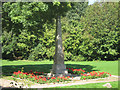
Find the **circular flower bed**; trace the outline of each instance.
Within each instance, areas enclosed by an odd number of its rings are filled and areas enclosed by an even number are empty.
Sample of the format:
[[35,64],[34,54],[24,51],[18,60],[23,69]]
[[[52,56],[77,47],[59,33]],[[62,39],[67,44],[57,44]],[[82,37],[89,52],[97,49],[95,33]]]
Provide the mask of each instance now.
[[[61,77],[57,76],[59,77],[48,77],[44,76],[44,73],[43,72],[39,72],[35,71],[33,73],[32,69],[30,72],[23,72],[23,70],[16,72],[13,73],[13,77],[16,77],[17,78],[30,80],[30,81],[42,84],[47,83],[53,83],[58,82],[59,83],[60,82],[71,81],[70,76],[64,77],[66,76]],[[112,75],[106,72],[98,72],[100,71],[96,72],[95,71],[89,72],[84,71],[86,70],[79,69],[67,68],[69,73],[73,74],[80,75],[80,79],[82,80],[91,79],[99,78],[103,78],[111,76]],[[73,80],[73,77],[72,78]]]

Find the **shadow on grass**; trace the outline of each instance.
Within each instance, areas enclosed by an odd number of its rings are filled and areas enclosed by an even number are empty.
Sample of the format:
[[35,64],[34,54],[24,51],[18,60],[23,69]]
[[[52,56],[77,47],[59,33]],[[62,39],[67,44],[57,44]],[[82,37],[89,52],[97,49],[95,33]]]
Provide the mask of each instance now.
[[[52,64],[41,64],[39,65],[16,65],[2,66],[2,75],[5,76],[10,76],[14,73],[12,72],[17,72],[19,69],[21,72],[21,68],[24,67],[24,72],[29,72],[30,70],[35,71],[47,73],[51,72],[50,71],[51,68],[52,70]],[[66,67],[72,68],[76,69],[75,68],[77,69],[82,68],[80,69],[85,69],[85,71],[89,72],[94,71],[92,70],[97,71],[99,70],[95,70],[94,69],[95,67],[89,65],[85,65],[73,64],[66,64]]]

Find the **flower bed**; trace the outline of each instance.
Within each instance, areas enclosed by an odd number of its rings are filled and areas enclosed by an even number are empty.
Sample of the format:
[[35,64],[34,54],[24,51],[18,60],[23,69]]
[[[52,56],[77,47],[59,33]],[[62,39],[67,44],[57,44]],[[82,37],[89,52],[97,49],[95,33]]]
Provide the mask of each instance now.
[[[59,77],[45,77],[43,72],[36,72],[38,71],[33,72],[32,70],[29,72],[23,72],[23,70],[16,72],[13,73],[13,77],[19,78],[22,79],[26,79],[31,81],[34,82],[41,84],[48,83],[54,83],[58,82],[59,83],[60,82],[71,81],[70,76],[64,77],[66,76],[61,77],[57,76]],[[91,79],[99,78],[103,78],[111,76],[112,75],[106,72],[98,72],[100,71],[96,72],[95,71],[89,72],[84,71],[86,70],[79,69],[67,68],[69,73],[73,74],[80,75],[80,79],[82,80]],[[44,76],[41,76],[42,75]]]
[[65,69],[68,69],[68,72],[74,74],[80,75],[86,72],[84,71],[86,70],[79,69],[67,68]]
[[61,82],[70,81],[69,77],[70,78],[69,76],[65,77],[66,76],[60,77],[49,77],[39,76],[43,73],[37,72],[30,72],[32,73],[17,71],[19,72],[14,72],[13,75],[13,77],[16,77],[21,79],[25,79],[38,83],[42,84],[46,83],[50,83]]
[[86,80],[84,79],[91,79],[100,78],[104,78],[112,75],[106,72],[101,72],[97,71],[99,72],[92,71],[92,72],[89,73],[89,72],[86,74],[81,74],[81,78],[79,79],[84,80],[82,79]]
[[98,72],[100,71],[97,72],[93,71],[89,73],[88,71],[86,74],[86,71],[81,69],[77,69],[69,68],[65,68],[68,69],[68,72],[82,76],[79,78],[82,80],[89,79],[102,78],[108,77],[112,75],[106,72]]

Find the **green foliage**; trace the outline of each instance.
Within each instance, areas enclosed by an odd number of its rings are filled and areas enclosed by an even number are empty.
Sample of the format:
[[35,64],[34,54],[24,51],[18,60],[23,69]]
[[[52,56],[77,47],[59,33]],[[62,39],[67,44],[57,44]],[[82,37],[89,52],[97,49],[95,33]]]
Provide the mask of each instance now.
[[42,54],[42,50],[43,52],[41,44],[38,44],[33,50],[30,54],[28,58],[28,60],[39,60],[40,57],[41,59]]
[[82,42],[83,46],[81,49],[81,50],[84,55],[90,57],[87,59],[92,59],[110,60],[114,60],[118,58],[117,55],[119,55],[119,49],[118,51],[119,44],[118,46],[119,41],[120,29],[118,25],[118,3],[103,3],[102,5],[98,3],[96,3],[93,5],[88,7],[86,11],[86,14],[82,17],[80,22],[84,29],[83,34],[84,36],[86,36],[81,38],[85,39],[83,43]]
[[4,59],[27,59],[31,60],[50,59],[52,60],[54,58],[55,50],[55,32],[56,28],[55,21],[57,15],[61,15],[62,17],[61,21],[62,23],[62,37],[63,43],[64,59],[67,61],[71,60],[74,61],[95,60],[115,60],[119,58],[120,52],[120,30],[118,14],[118,3],[95,3],[92,5],[88,6],[86,2],[72,3],[66,2],[60,2],[56,0],[54,1],[56,2],[38,2],[40,3],[34,2],[17,2],[19,3],[9,2],[3,3],[2,22],[2,28],[3,32],[2,37],[2,55]]
[[[48,2],[50,3],[44,2],[19,2],[15,3],[11,2],[5,2],[7,3],[3,3],[3,15],[4,17],[2,18],[3,24],[3,58],[6,58],[4,57],[11,59],[7,56],[11,56],[11,58],[18,59],[27,59],[36,60],[40,58],[50,58],[52,59],[54,55],[55,46],[54,43],[54,35],[55,29],[56,28],[52,27],[54,20],[59,13],[59,15],[63,15],[69,10],[70,6],[70,3],[64,2]],[[6,39],[7,38],[10,40],[6,41]],[[13,32],[9,35],[7,35],[11,32]],[[41,47],[40,45],[42,45],[42,49]],[[6,37],[5,37],[6,35],[8,36]],[[57,13],[56,11],[57,9]],[[52,12],[54,13],[51,13]],[[8,43],[10,44],[7,44]],[[14,44],[11,44],[12,43]]]

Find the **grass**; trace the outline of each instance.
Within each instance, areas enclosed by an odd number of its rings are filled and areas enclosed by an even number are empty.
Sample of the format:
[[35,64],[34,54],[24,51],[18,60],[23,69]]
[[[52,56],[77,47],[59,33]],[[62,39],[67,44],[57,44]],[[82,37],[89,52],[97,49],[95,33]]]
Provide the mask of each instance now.
[[[47,61],[49,60],[43,61],[28,61],[24,60],[12,61],[2,60],[2,69],[3,75],[8,76],[15,71],[21,70],[22,67],[24,67],[24,70],[27,71],[33,70],[34,71],[46,72],[47,73],[51,71],[49,70],[53,68],[52,67],[53,61]],[[90,61],[76,62],[66,61],[65,63],[67,67],[78,68],[83,68],[81,69],[85,68],[87,72],[90,72],[94,70],[95,71],[101,71],[108,72],[113,75],[118,75],[118,61]]]
[[[108,82],[103,82],[105,83],[101,82],[103,83],[93,83],[81,85],[74,85],[70,86],[58,87],[53,87],[56,88],[107,88],[102,86]],[[112,86],[112,88],[118,88],[118,81],[113,81],[115,82],[109,82]]]
[[[31,70],[36,71],[49,73],[50,71],[51,68],[52,70],[53,61],[46,60],[44,61],[32,61],[22,60],[14,61],[2,60],[2,64],[0,66],[2,66],[2,72],[3,78],[10,79],[9,77],[11,76],[14,71],[22,70],[20,69],[23,67],[24,67],[24,71],[26,72]],[[93,71],[93,70],[97,71],[101,71],[108,72],[113,75],[118,75],[118,61],[87,61],[77,62],[69,61],[65,61],[66,67],[79,68],[86,68],[86,71],[89,72]],[[91,84],[81,85],[77,85],[71,86],[61,87],[61,88],[99,88],[103,88],[102,85],[106,83],[97,83],[95,84]],[[118,86],[118,82],[110,82],[113,87],[113,88],[117,88]],[[55,88],[60,88],[59,86]]]
[[[102,71],[111,73],[113,75],[118,75],[118,61],[89,61],[87,62],[67,62],[64,64],[74,64],[85,65],[89,65],[93,67],[92,70]],[[88,67],[88,69],[89,69],[89,68]]]

